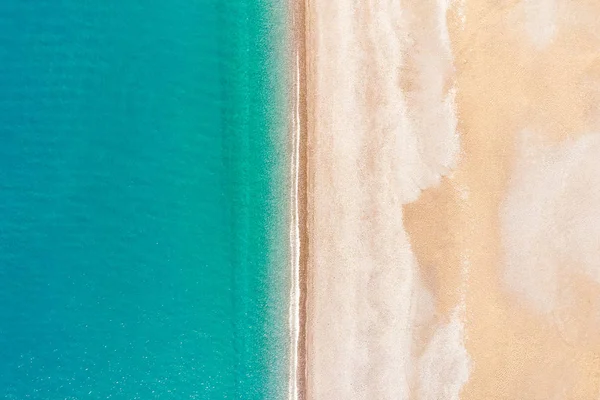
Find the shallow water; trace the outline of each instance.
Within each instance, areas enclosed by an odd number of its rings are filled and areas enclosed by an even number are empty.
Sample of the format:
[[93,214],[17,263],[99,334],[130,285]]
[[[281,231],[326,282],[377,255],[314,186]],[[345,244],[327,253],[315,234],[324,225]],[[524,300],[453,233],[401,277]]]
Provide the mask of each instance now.
[[0,315],[0,398],[25,399],[278,398],[284,393],[286,354],[286,251],[280,230],[285,230],[284,138],[284,103],[279,96],[283,82],[278,67],[283,31],[283,11],[264,1],[175,0],[171,2],[43,0],[32,2],[10,0],[0,3]]

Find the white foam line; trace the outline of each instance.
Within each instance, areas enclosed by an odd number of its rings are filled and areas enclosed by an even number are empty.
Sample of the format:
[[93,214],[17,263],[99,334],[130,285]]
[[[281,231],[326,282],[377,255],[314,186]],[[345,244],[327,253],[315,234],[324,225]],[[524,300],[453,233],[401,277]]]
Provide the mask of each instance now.
[[298,196],[299,190],[299,160],[301,128],[300,119],[300,63],[298,50],[296,50],[296,73],[295,96],[293,125],[295,129],[293,135],[293,150],[291,160],[291,196],[290,253],[291,273],[292,279],[290,291],[290,306],[289,313],[290,335],[290,366],[288,390],[288,400],[299,400],[298,370],[300,321],[299,309],[300,297],[300,237]]

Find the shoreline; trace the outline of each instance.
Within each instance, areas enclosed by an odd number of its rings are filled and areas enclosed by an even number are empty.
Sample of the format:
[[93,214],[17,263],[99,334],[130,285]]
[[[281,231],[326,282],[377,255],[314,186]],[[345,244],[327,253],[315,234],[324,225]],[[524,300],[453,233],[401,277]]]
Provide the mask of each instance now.
[[290,364],[288,390],[288,400],[304,400],[306,396],[306,306],[308,234],[307,227],[307,131],[306,76],[305,11],[304,0],[296,0],[290,5],[291,33],[291,45],[288,53],[290,65],[293,65],[291,77],[291,97],[290,105],[292,110],[290,132],[292,152],[290,174],[291,180],[290,213],[290,259],[292,279],[290,293]]

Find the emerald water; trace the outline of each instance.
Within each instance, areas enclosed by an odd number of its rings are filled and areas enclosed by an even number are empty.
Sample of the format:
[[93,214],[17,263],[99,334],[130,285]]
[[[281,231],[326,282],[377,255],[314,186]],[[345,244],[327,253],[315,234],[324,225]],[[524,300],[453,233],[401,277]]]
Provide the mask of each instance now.
[[285,9],[275,0],[183,0],[161,1],[133,0],[5,0],[0,3],[0,335],[0,398],[10,399],[275,399],[284,397],[287,358],[286,159],[284,80],[281,64],[285,34]]

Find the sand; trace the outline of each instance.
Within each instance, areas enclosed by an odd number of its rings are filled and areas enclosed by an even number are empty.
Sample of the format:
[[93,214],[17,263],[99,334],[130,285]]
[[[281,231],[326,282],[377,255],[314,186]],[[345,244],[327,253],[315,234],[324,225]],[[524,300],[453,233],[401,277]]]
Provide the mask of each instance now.
[[305,194],[300,227],[305,236],[301,246],[303,279],[302,328],[298,399],[599,399],[600,391],[600,83],[600,4],[592,0],[454,1],[393,1],[307,0],[304,33],[299,39],[306,47],[302,102],[304,173],[299,190]]

